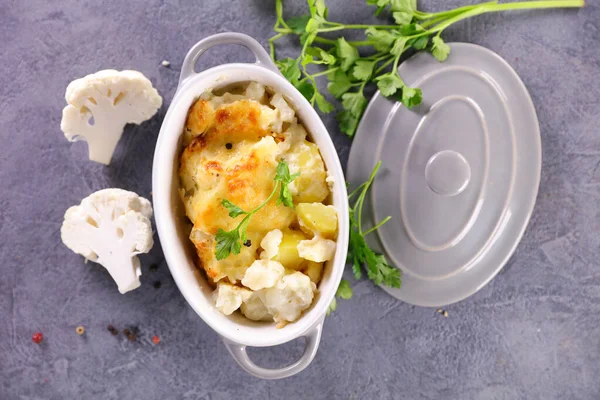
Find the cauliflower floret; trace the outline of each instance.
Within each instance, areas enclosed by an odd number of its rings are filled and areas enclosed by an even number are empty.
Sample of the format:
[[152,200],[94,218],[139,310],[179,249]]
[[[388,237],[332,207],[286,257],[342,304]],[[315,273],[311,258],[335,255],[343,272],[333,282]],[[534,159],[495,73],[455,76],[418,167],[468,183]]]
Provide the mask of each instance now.
[[277,327],[282,327],[288,322],[295,321],[305,309],[309,308],[313,300],[317,286],[311,281],[309,277],[299,272],[295,272],[284,276],[274,287],[262,290],[258,292],[264,305],[277,323]]
[[239,287],[228,283],[219,282],[216,289],[213,293],[216,308],[224,314],[229,316],[241,306],[243,302],[249,300],[253,293],[248,289]]
[[139,124],[151,118],[162,105],[162,99],[150,81],[141,72],[131,71],[103,70],[76,80],[69,84],[66,91],[66,100],[68,104],[63,110],[61,125],[62,130],[69,141],[85,140],[88,144],[90,160],[108,165],[126,124],[130,123]]
[[269,313],[261,298],[259,292],[253,292],[252,296],[247,300],[243,302],[240,309],[243,315],[252,320],[257,321],[273,321],[272,317]]
[[[264,256],[269,259],[271,259],[277,255],[279,251],[279,247],[283,239],[283,235],[282,231],[278,229],[274,229],[266,234],[259,245],[264,249]],[[262,252],[261,257],[262,259]]]
[[81,201],[80,205],[71,207],[66,211],[61,229],[61,237],[63,242],[68,248],[90,260],[103,265],[117,284],[120,292],[125,293],[140,286],[139,276],[141,276],[140,262],[136,254],[149,252],[153,245],[153,237],[151,223],[149,219],[152,215],[152,207],[149,201],[132,192],[119,189],[106,189],[95,192]]
[[243,285],[255,291],[272,287],[283,277],[285,270],[281,263],[269,260],[255,260],[246,271],[242,283]]
[[257,82],[251,82],[247,87],[245,91],[245,96],[250,99],[258,101],[262,103],[264,99],[265,93],[265,86]]
[[270,104],[274,107],[278,117],[275,123],[273,123],[272,128],[274,132],[279,133],[282,131],[283,123],[286,122],[290,122],[294,121],[295,117],[295,113],[294,111],[280,93],[276,93],[271,100]]
[[317,262],[324,262],[332,259],[335,253],[336,247],[336,243],[331,240],[323,238],[319,236],[315,236],[313,239],[300,241],[297,247],[299,256],[307,260]]

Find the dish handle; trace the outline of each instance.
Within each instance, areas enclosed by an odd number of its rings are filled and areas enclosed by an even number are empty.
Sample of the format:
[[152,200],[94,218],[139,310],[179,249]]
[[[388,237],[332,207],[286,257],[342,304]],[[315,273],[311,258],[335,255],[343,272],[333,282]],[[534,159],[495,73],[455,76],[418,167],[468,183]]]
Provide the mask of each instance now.
[[201,40],[192,47],[187,54],[182,65],[178,88],[180,88],[187,79],[197,74],[195,70],[195,66],[200,56],[212,47],[220,45],[236,44],[245,47],[252,52],[256,60],[255,64],[270,70],[281,75],[280,71],[271,59],[269,54],[256,40],[249,36],[244,34],[232,32],[227,32],[212,35]]
[[321,337],[323,324],[325,316],[321,319],[302,336],[306,338],[306,342],[303,354],[297,361],[287,367],[276,369],[270,369],[257,366],[250,358],[246,350],[246,346],[223,339],[226,347],[229,352],[240,367],[250,374],[258,378],[272,380],[290,377],[304,370],[313,360],[317,352]]

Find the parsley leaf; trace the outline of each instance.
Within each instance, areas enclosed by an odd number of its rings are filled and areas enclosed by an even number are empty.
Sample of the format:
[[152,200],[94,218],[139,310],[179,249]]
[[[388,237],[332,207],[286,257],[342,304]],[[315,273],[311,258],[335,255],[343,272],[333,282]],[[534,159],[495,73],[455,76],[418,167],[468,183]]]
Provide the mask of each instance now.
[[337,55],[340,60],[341,58],[341,64],[340,66],[343,71],[347,71],[354,63],[359,58],[359,54],[357,49],[349,44],[344,38],[338,38],[337,43]]
[[450,51],[450,47],[443,40],[440,36],[434,36],[432,39],[432,47],[431,51],[433,56],[439,61],[441,62],[446,60],[448,56]]
[[349,111],[351,113],[356,116],[361,116],[367,104],[367,101],[362,92],[355,92],[351,93],[345,93],[342,97],[342,102],[344,109]]
[[370,79],[373,72],[374,66],[375,68],[376,63],[375,61],[365,60],[357,60],[351,74],[358,80],[365,81]]
[[384,52],[389,50],[391,46],[399,35],[392,33],[394,31],[384,30],[379,30],[373,27],[369,27],[365,32],[365,34],[369,40],[373,42],[373,46],[376,50]]
[[357,116],[346,110],[339,112],[336,116],[336,120],[338,121],[339,125],[341,131],[350,137],[354,136],[356,130],[360,120],[360,116]]
[[280,60],[275,63],[279,69],[284,77],[293,84],[296,84],[301,76],[301,72],[297,60],[289,58],[285,58]]
[[353,292],[351,287],[349,281],[342,279],[339,285],[335,295],[340,298],[347,300],[351,298],[353,296]]
[[333,105],[328,101],[327,101],[321,93],[317,92],[315,94],[315,100],[318,107],[322,112],[326,114],[331,112],[335,109]]
[[395,56],[399,56],[404,50],[407,43],[407,42],[406,38],[401,37],[397,39],[396,39],[390,51],[391,54]]
[[222,260],[226,258],[231,254],[235,254],[236,255],[240,253],[241,247],[239,231],[237,228],[231,231],[224,231],[223,229],[219,228],[217,233],[215,237],[216,245],[215,256],[217,260]]
[[311,17],[307,14],[303,15],[291,18],[287,21],[287,25],[288,25],[294,34],[300,35],[306,31],[306,26]]
[[328,90],[337,98],[339,98],[345,93],[352,88],[352,84],[349,78],[345,72],[339,69],[332,74],[328,75],[330,81],[328,84]]
[[404,83],[400,77],[399,77],[395,71],[381,76],[377,79],[377,84],[378,88],[384,96],[388,97],[396,93],[398,89],[404,88]]
[[240,215],[247,214],[249,214],[248,213],[230,201],[226,199],[222,199],[221,203],[229,212],[229,216],[233,218],[234,218]]
[[280,160],[276,168],[276,173],[274,181],[280,183],[280,193],[277,202],[278,205],[283,203],[287,207],[293,208],[294,207],[291,193],[289,189],[288,184],[297,178],[301,173],[291,174],[290,173],[288,165],[284,160]]
[[401,100],[402,104],[409,108],[419,105],[422,101],[422,93],[421,89],[417,88],[412,88],[404,86],[402,90]]
[[311,101],[314,95],[315,91],[314,87],[311,83],[307,81],[303,81],[298,83],[294,85],[307,100]]

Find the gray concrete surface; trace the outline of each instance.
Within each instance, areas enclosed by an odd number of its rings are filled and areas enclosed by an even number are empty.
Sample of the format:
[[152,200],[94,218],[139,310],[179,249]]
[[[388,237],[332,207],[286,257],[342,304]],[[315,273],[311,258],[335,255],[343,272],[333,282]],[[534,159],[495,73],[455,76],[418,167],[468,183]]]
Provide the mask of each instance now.
[[[164,262],[159,242],[143,260],[142,288],[122,297],[103,268],[83,261],[60,243],[59,231],[64,211],[95,190],[116,186],[150,196],[152,156],[161,120],[173,95],[183,55],[200,38],[220,31],[242,31],[267,44],[274,16],[273,1],[212,1],[170,0],[88,1],[3,0],[0,4],[0,308],[0,399],[314,399],[600,399],[600,91],[600,3],[592,0],[584,10],[524,12],[479,17],[447,31],[446,39],[478,43],[499,53],[516,69],[531,92],[540,120],[543,148],[543,172],[538,202],[525,237],[507,266],[493,281],[473,297],[447,308],[449,316],[398,302],[367,281],[354,283],[355,298],[339,304],[337,312],[328,319],[319,352],[311,367],[296,377],[276,382],[261,381],[248,376],[234,364],[216,334],[195,315],[179,293]],[[59,129],[66,85],[73,79],[104,68],[138,69],[151,79],[165,99],[165,107],[149,122],[126,130],[110,167],[89,163],[85,143],[69,144]],[[372,19],[362,0],[328,0],[332,19],[357,22]],[[292,343],[277,348],[251,351],[258,363],[279,367],[301,352],[302,343]],[[234,48],[209,52],[203,66],[251,58]],[[337,129],[333,117],[326,117],[327,124],[345,164],[350,143]],[[139,327],[137,342],[107,332],[106,325]],[[423,9],[437,10],[470,2],[466,0],[422,1]],[[39,330],[47,337],[41,345],[33,344],[31,334]],[[289,12],[299,11],[304,1],[290,1]],[[75,327],[81,324],[88,329],[84,337],[76,336]],[[161,336],[160,345],[152,345],[151,335]],[[161,60],[170,60],[171,68],[161,67]]]

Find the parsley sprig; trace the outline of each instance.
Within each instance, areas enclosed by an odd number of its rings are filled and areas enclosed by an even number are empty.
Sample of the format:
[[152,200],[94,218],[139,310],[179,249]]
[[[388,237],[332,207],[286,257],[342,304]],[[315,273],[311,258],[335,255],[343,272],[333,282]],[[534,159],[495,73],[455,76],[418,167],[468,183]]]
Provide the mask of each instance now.
[[[349,136],[353,136],[367,104],[364,89],[367,84],[375,82],[382,95],[396,99],[409,108],[419,105],[422,100],[421,89],[408,87],[396,70],[400,60],[407,52],[425,50],[430,52],[438,61],[444,61],[449,56],[450,48],[440,36],[443,31],[453,24],[467,18],[487,13],[511,10],[569,7],[584,7],[584,0],[549,0],[516,2],[501,4],[495,1],[465,6],[450,10],[433,13],[419,11],[415,0],[366,0],[367,4],[376,6],[376,16],[387,10],[395,23],[380,25],[344,24],[327,20],[328,10],[324,0],[308,0],[309,14],[293,17],[287,20],[283,19],[283,0],[275,0],[277,21],[274,26],[276,35],[269,39],[271,57],[276,60],[275,41],[287,35],[299,36],[302,47],[300,54],[296,59],[286,58],[277,61],[278,66],[285,77],[314,105],[324,113],[331,113],[335,108],[318,90],[316,79],[325,75],[329,78],[328,90],[335,97],[341,100],[343,109],[336,116],[341,130]],[[345,30],[363,30],[366,41],[347,41],[343,36],[333,39],[322,35]],[[314,72],[309,70],[309,65],[323,65],[327,69]],[[359,52],[359,48],[367,49]]]
[[381,161],[379,161],[373,170],[368,180],[349,194],[349,200],[356,199],[350,208],[350,229],[349,252],[349,258],[352,263],[352,267],[355,279],[361,279],[362,275],[362,266],[366,264],[367,275],[375,284],[380,285],[382,284],[390,287],[397,288],[401,287],[401,275],[400,270],[392,266],[389,266],[384,255],[378,254],[371,249],[368,245],[364,237],[378,229],[391,219],[389,216],[385,218],[370,229],[364,231],[362,227],[362,212],[365,199],[368,191],[381,165]]
[[227,199],[221,200],[221,205],[229,211],[229,216],[233,218],[243,215],[246,215],[240,222],[237,227],[229,231],[219,228],[215,238],[216,242],[215,253],[216,260],[222,260],[226,258],[231,254],[236,255],[240,253],[242,244],[247,242],[246,231],[249,223],[252,216],[261,209],[279,192],[279,196],[276,205],[282,204],[287,207],[293,208],[294,206],[291,193],[288,186],[301,173],[290,174],[288,165],[284,160],[280,160],[276,168],[276,173],[274,178],[275,184],[271,193],[264,201],[251,211],[245,211]]

